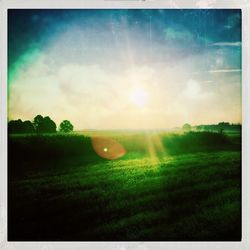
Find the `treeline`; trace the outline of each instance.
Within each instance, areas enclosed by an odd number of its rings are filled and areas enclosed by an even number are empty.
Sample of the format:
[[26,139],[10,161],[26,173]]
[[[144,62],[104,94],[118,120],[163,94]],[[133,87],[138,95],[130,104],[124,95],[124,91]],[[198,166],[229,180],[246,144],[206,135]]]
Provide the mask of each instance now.
[[191,126],[191,125],[187,123],[182,126],[182,130],[185,132],[196,131],[200,132],[203,131],[217,132],[221,133],[224,131],[229,131],[233,132],[236,131],[241,131],[242,124],[231,124],[228,122],[219,122],[218,124],[200,125],[195,126]]
[[[23,121],[20,119],[16,120],[12,120],[8,122],[8,133],[12,134],[25,133],[53,133],[57,132],[57,127],[55,122],[48,116],[42,117],[44,116],[38,115],[32,120],[34,121],[28,121],[30,120]],[[73,130],[73,126],[70,121],[66,120],[63,120],[60,124],[58,130],[61,132],[72,132]]]
[[194,126],[193,128],[198,131],[216,131],[220,132],[227,131],[237,131],[241,130],[241,124],[231,124],[228,122],[221,122],[217,124],[207,125],[202,125]]

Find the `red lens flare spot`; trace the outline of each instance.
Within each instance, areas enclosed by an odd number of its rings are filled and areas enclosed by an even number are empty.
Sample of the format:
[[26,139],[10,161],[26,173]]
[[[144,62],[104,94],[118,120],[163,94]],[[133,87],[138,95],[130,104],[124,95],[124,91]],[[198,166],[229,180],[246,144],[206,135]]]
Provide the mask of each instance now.
[[109,138],[101,137],[92,137],[91,139],[93,148],[94,150],[100,157],[111,160],[120,158],[121,157],[124,155],[125,155],[126,151],[122,145],[113,139]]

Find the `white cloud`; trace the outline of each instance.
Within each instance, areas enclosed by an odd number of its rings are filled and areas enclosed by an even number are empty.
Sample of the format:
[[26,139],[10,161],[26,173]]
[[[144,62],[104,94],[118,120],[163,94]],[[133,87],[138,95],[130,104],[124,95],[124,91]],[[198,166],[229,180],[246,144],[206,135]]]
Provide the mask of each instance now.
[[212,73],[229,73],[236,72],[240,72],[243,70],[239,69],[216,69],[214,70],[210,70],[207,72]]
[[194,99],[200,98],[201,91],[201,87],[200,84],[196,81],[191,79],[187,82],[186,87],[183,92],[182,95],[189,98]]
[[210,44],[210,46],[231,46],[238,47],[242,45],[243,44],[239,41],[235,41],[237,42],[218,42]]

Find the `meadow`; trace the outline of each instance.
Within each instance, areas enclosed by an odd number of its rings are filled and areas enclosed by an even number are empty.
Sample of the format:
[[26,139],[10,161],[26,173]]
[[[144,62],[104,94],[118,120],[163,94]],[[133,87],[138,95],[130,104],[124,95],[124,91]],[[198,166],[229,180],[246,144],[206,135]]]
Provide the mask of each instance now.
[[[55,241],[59,240],[90,241],[202,241],[236,241],[241,240],[241,137],[240,133],[231,135],[207,132],[169,133],[159,131],[144,132],[140,131],[130,132],[100,132],[95,131],[86,133],[64,134],[22,135],[9,135],[8,144],[8,240],[22,241],[37,240]],[[92,138],[97,136],[101,138],[110,138],[123,147],[125,152],[122,157],[111,160],[100,157],[93,149]]]

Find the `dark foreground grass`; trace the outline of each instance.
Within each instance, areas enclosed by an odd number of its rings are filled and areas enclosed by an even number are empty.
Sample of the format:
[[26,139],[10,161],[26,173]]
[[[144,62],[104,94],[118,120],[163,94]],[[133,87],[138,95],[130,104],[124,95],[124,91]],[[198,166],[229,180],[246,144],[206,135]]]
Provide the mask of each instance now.
[[42,161],[28,160],[10,161],[11,167],[9,172],[8,221],[8,240],[135,240],[143,241],[152,240],[221,240],[241,240],[241,153],[237,150],[221,149],[217,151],[198,152],[186,154],[167,154],[153,159],[149,155],[130,152],[121,160],[108,161],[97,158],[91,162],[82,157],[76,156],[59,157],[55,160]]

